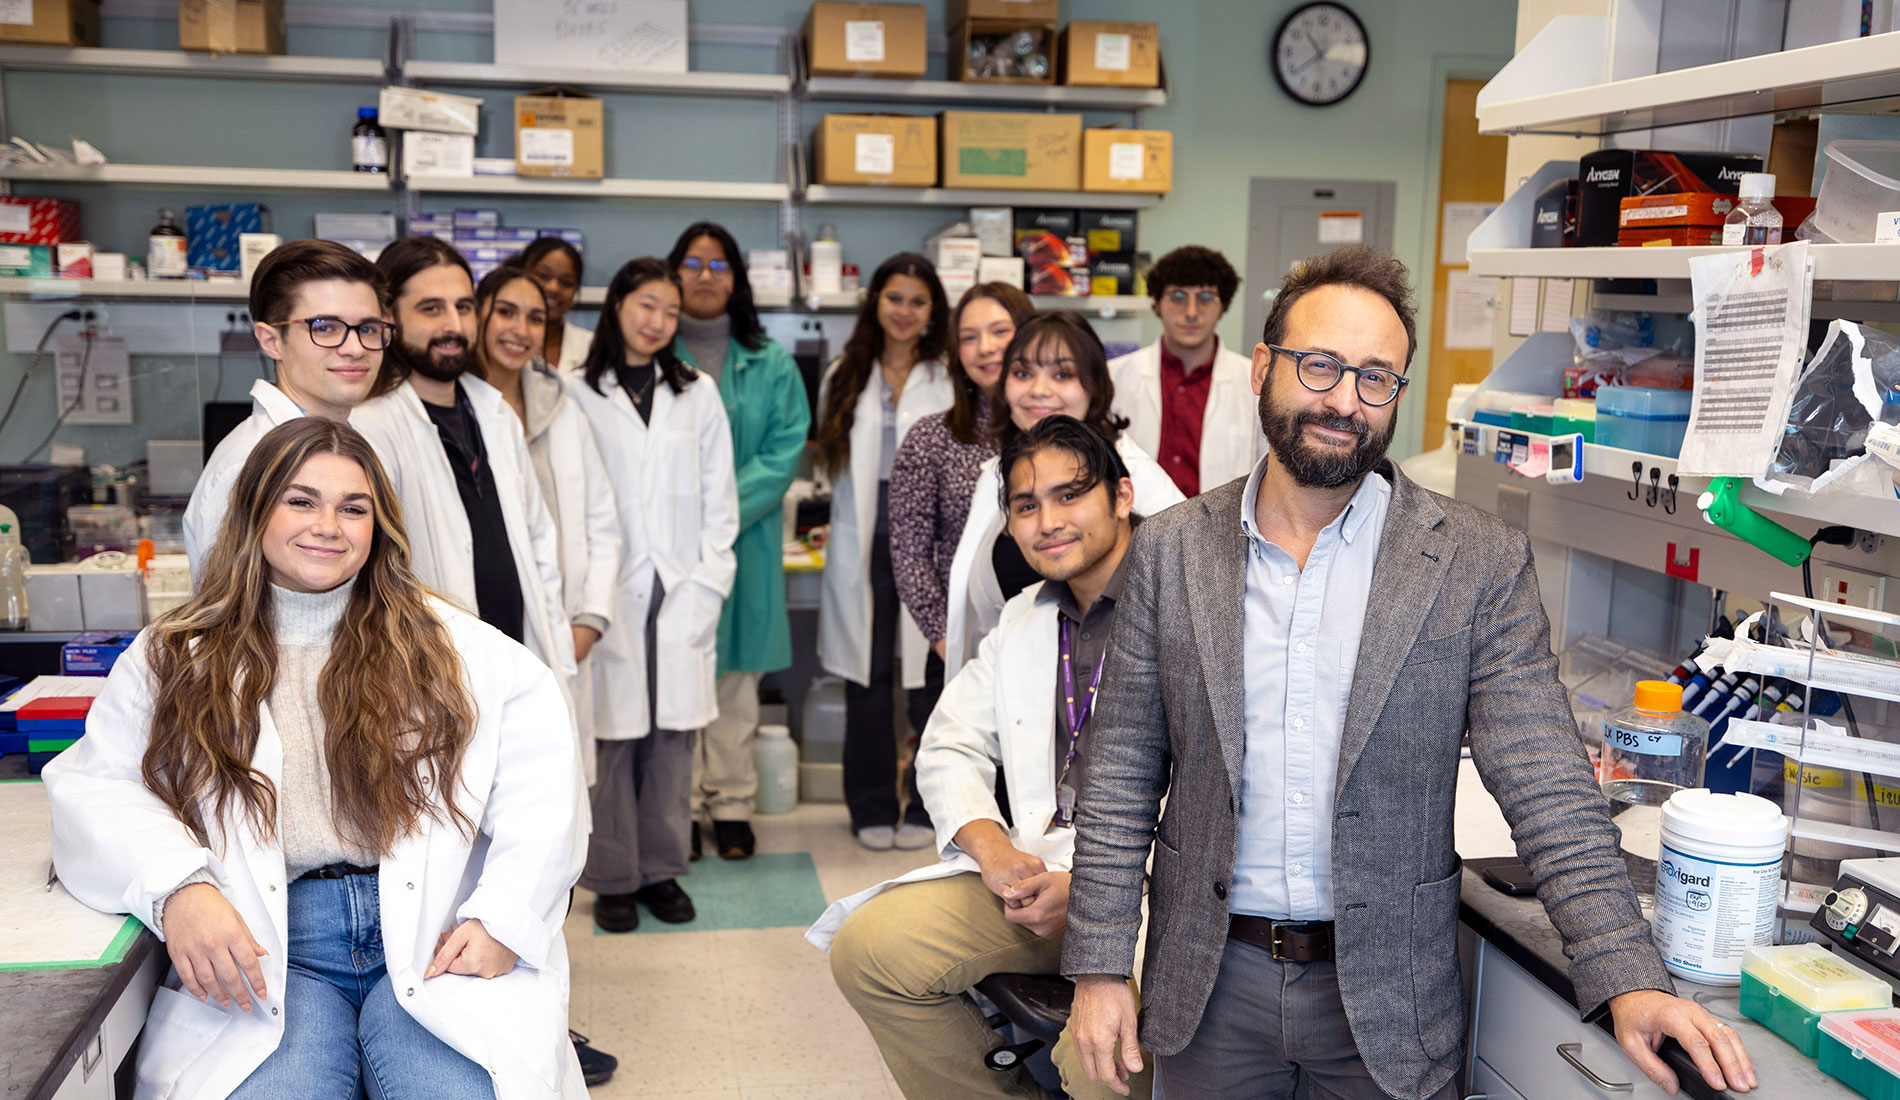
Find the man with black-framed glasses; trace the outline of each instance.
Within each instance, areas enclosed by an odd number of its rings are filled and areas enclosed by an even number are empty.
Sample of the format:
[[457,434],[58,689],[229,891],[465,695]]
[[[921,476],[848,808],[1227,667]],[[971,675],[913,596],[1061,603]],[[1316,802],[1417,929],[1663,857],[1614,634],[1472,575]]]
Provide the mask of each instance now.
[[[1666,1036],[1681,1042],[1713,1089],[1750,1090],[1755,1074],[1734,1031],[1674,992],[1623,866],[1617,837],[1558,679],[1527,537],[1489,513],[1420,489],[1385,459],[1417,341],[1408,273],[1393,257],[1351,247],[1303,261],[1285,278],[1253,355],[1251,377],[1270,450],[1249,475],[1147,520],[1132,539],[1078,807],[1063,971],[1078,981],[1070,1030],[1089,1075],[1114,1087],[1155,1051],[1162,1091],[1197,1097],[1291,1098],[1303,1083],[1312,1095],[1357,1100],[1450,1098],[1464,1054],[1466,1021],[1457,945],[1462,869],[1453,842],[1453,807],[1464,737],[1562,939],[1578,1007],[1587,1020],[1608,1011],[1624,1054],[1671,1093],[1677,1077],[1653,1052]],[[1153,847],[1150,923],[1140,1021],[1124,980],[1133,972],[1146,862]]]
[[258,440],[275,426],[306,415],[346,422],[351,410],[367,399],[379,375],[384,352],[393,337],[387,281],[375,265],[355,251],[331,241],[304,238],[277,247],[260,262],[253,275],[248,305],[261,352],[276,364],[276,383],[260,379],[252,385],[253,415],[231,431],[212,452],[193,491],[183,521],[186,552],[194,577],[219,532],[236,476]]
[[1163,330],[1157,342],[1110,361],[1115,391],[1114,411],[1130,420],[1125,433],[1160,464],[1187,497],[1247,474],[1266,447],[1254,414],[1247,356],[1222,347],[1215,329],[1234,299],[1240,280],[1230,263],[1218,251],[1190,244],[1163,255],[1147,272],[1147,288]]

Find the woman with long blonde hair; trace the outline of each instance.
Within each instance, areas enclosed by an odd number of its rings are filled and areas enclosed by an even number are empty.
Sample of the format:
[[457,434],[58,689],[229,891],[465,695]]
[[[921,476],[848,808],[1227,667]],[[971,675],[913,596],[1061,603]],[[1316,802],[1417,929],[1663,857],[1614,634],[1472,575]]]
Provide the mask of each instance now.
[[367,442],[348,425],[304,417],[269,431],[244,463],[197,594],[143,631],[109,676],[80,742],[45,768],[59,878],[80,901],[107,912],[131,912],[165,940],[175,970],[153,1000],[138,1060],[139,1094],[202,1097],[537,1097],[586,1095],[566,1032],[567,959],[559,930],[584,851],[579,763],[555,675],[518,644],[435,596],[409,571],[409,544],[392,488]]

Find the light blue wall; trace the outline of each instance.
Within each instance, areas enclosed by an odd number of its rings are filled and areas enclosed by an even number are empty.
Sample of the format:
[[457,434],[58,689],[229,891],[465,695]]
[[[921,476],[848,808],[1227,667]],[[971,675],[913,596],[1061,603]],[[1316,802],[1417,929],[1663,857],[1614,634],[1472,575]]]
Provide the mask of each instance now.
[[[1446,75],[1483,75],[1509,58],[1516,0],[1355,0],[1372,42],[1370,75],[1346,103],[1322,111],[1298,106],[1278,90],[1266,66],[1267,40],[1294,0],[1064,0],[1062,18],[1158,20],[1171,93],[1168,105],[1148,113],[1145,124],[1175,133],[1175,191],[1143,220],[1141,247],[1154,255],[1190,241],[1224,249],[1243,272],[1247,184],[1255,175],[1396,180],[1399,199],[1395,250],[1428,281],[1437,171],[1438,108]],[[9,72],[3,79],[10,133],[53,144],[84,136],[120,162],[345,169],[355,108],[375,101],[370,87]],[[608,96],[608,175],[745,180],[781,179],[778,108],[773,100]],[[746,247],[776,247],[779,211],[767,205],[425,197],[423,210],[497,204],[510,224],[572,226],[586,233],[590,283],[601,284],[617,261],[667,249],[680,227],[703,216],[724,221]],[[176,191],[67,185],[21,186],[18,192],[68,195],[83,202],[86,235],[101,249],[141,254],[158,206],[257,199],[272,206],[275,231],[288,238],[310,233],[314,212],[393,210],[393,197]],[[129,428],[65,428],[57,438],[86,447],[89,461],[121,463],[142,457],[145,438],[196,438],[200,408],[221,368],[213,359],[135,358],[135,424]],[[866,270],[957,216],[954,209],[821,207],[803,211],[804,229],[835,221],[850,260]],[[51,372],[44,369],[28,381],[14,422],[0,432],[0,461],[13,462],[45,433],[55,414]],[[805,0],[693,0],[694,23],[797,27],[808,5]],[[291,54],[380,58],[385,42],[380,32],[292,25]],[[695,70],[784,71],[777,49],[705,44],[692,50]],[[427,30],[417,35],[416,55],[429,59],[485,61],[493,57],[488,34]],[[480,156],[511,154],[510,89],[446,89],[485,97]],[[175,48],[175,22],[108,18],[106,46]],[[489,0],[385,0],[390,12],[486,12]],[[222,365],[224,399],[240,399],[259,369],[257,362],[234,356]],[[800,134],[807,136],[825,110],[864,110],[869,105],[807,103],[801,107]],[[1417,450],[1420,408],[1409,408],[1394,452]],[[0,390],[10,393],[26,357],[0,354]],[[1228,343],[1246,347],[1236,308],[1221,331]],[[931,30],[942,32],[942,3],[931,0]],[[1126,120],[1126,115],[1090,114],[1089,122]]]

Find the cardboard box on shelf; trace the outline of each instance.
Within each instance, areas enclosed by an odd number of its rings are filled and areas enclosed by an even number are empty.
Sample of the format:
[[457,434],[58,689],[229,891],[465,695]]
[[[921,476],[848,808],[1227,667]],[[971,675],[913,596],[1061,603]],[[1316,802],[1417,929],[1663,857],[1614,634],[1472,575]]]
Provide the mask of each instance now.
[[1082,117],[1076,114],[1008,113],[950,111],[941,115],[943,187],[1066,191],[1080,188]]
[[939,270],[939,279],[947,301],[953,304],[960,301],[965,293],[977,283],[976,271],[972,269]]
[[279,55],[286,53],[285,13],[283,0],[180,0],[178,10],[180,49],[188,51],[208,51],[215,54],[256,54]]
[[1091,254],[1088,267],[1090,275],[1090,293],[1094,295],[1132,295],[1136,293],[1136,268],[1133,252],[1116,254]]
[[938,173],[937,118],[926,116],[847,114],[830,114],[813,131],[812,163],[815,183],[838,185],[882,185],[928,187],[936,185]]
[[55,245],[64,241],[81,239],[80,204],[74,200],[11,196],[0,196],[0,244],[14,244]]
[[[983,255],[981,241],[974,237],[939,235],[926,242],[926,253],[936,268],[940,277],[951,271],[962,271],[975,272],[979,267]],[[956,300],[953,294],[951,300]]]
[[93,246],[86,242],[65,242],[55,246],[56,264],[58,277],[72,279],[93,279]]
[[55,246],[0,244],[0,277],[21,278],[48,278],[54,276],[53,251]]
[[1738,192],[1741,174],[1761,171],[1761,157],[1710,153],[1675,153],[1651,150],[1609,149],[1585,154],[1579,164],[1577,246],[1605,246],[1617,244],[1622,197],[1657,192],[1707,192],[1734,196]]
[[924,75],[927,63],[927,10],[922,4],[848,3],[819,0],[811,6],[803,30],[810,74],[816,76],[846,76],[863,74],[914,79]]
[[405,178],[417,176],[441,176],[464,177],[472,176],[475,145],[475,136],[424,131],[410,131],[401,140],[403,174]]
[[976,278],[981,283],[1000,282],[1022,289],[1025,285],[1025,270],[1024,261],[1019,257],[999,257],[986,255],[981,259]]
[[401,87],[383,87],[379,95],[378,122],[385,128],[476,135],[479,131],[479,113],[483,99]]
[[[327,239],[394,239],[396,235],[396,219],[393,213],[318,212],[314,216],[315,236]],[[418,214],[418,220],[430,216]]]
[[269,208],[261,204],[246,203],[196,206],[186,207],[187,261],[189,267],[236,273],[241,270],[241,235],[249,233],[268,233],[271,229]]
[[1063,29],[1059,52],[1063,85],[1077,86],[1159,87],[1161,75],[1157,25],[1153,23],[1073,21]]
[[1616,243],[1623,247],[1667,246],[1713,246],[1722,244],[1723,229],[1719,226],[1678,226],[1671,228],[1643,228],[1627,229],[1620,232]]
[[1027,292],[1034,296],[1075,297],[1089,296],[1090,291],[1090,280],[1089,269],[1085,266],[1042,266],[1032,265],[1027,268],[1028,281]]
[[1721,226],[1737,201],[1733,196],[1706,192],[1656,193],[1623,197],[1620,201],[1619,224],[1621,230],[1706,226]]
[[11,19],[0,23],[0,43],[20,43],[65,46],[98,46],[100,42],[100,0],[12,0],[4,6]]
[[601,99],[570,88],[550,86],[515,98],[516,142],[516,170],[519,177],[599,179],[604,175],[604,108]]
[[993,18],[1033,22],[1054,21],[1059,18],[1059,0],[950,0],[946,7],[945,26],[952,26],[972,18]]
[[1087,129],[1083,134],[1083,186],[1084,191],[1109,192],[1167,193],[1172,185],[1172,135],[1168,131],[1105,129]]
[[1035,262],[1052,263],[1082,262],[1080,257],[1070,258],[1068,241],[1078,236],[1079,214],[1075,209],[1055,208],[1019,208],[1014,209],[1013,232],[1013,251],[1018,255],[1024,255],[1025,245],[1045,238],[1054,243],[1043,245],[1050,248],[1060,248],[1063,254],[1058,260],[1054,255]]
[[1136,212],[1123,210],[1085,210],[1078,211],[1077,233],[1084,238],[1090,262],[1099,254],[1133,253],[1139,248],[1138,227],[1140,218]]
[[[547,0],[493,0],[495,62],[507,66],[682,73],[688,70],[688,0],[615,0],[611,3],[552,3]],[[584,10],[584,18],[574,14],[576,8]]]
[[105,281],[122,281],[126,279],[128,256],[123,253],[101,252],[95,251],[92,256],[93,279]]
[[950,78],[956,81],[1054,86],[1057,82],[1060,42],[1055,21],[1035,22],[1024,19],[995,19],[973,18],[952,24],[948,35],[950,61],[947,67]]

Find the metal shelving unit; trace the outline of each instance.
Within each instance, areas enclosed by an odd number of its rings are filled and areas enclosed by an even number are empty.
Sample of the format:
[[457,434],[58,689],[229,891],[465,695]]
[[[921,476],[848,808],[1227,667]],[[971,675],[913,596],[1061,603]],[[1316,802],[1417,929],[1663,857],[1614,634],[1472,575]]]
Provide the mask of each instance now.
[[977,83],[940,80],[897,80],[869,77],[807,77],[800,85],[800,93],[807,100],[887,102],[894,101],[964,104],[983,107],[1020,106],[1126,111],[1137,111],[1166,105],[1166,89],[1109,88]]
[[620,178],[592,180],[543,179],[508,176],[410,176],[404,182],[410,190],[421,193],[559,196],[573,198],[632,198],[735,202],[781,202],[791,198],[791,188],[784,183]]
[[0,70],[150,76],[286,80],[331,83],[380,83],[388,76],[384,61],[373,59],[300,56],[215,55],[177,51],[86,47],[68,48],[0,46]]
[[814,185],[804,188],[804,201],[811,204],[896,205],[901,206],[974,206],[997,205],[1054,206],[1088,206],[1098,208],[1144,210],[1158,205],[1163,196],[1148,194],[1103,193],[1075,191],[1019,191],[1015,190]]
[[212,187],[228,189],[373,192],[389,192],[392,188],[389,175],[349,171],[254,168],[227,166],[193,166],[113,164],[87,167],[0,167],[0,179],[25,182],[34,181],[170,187]]

